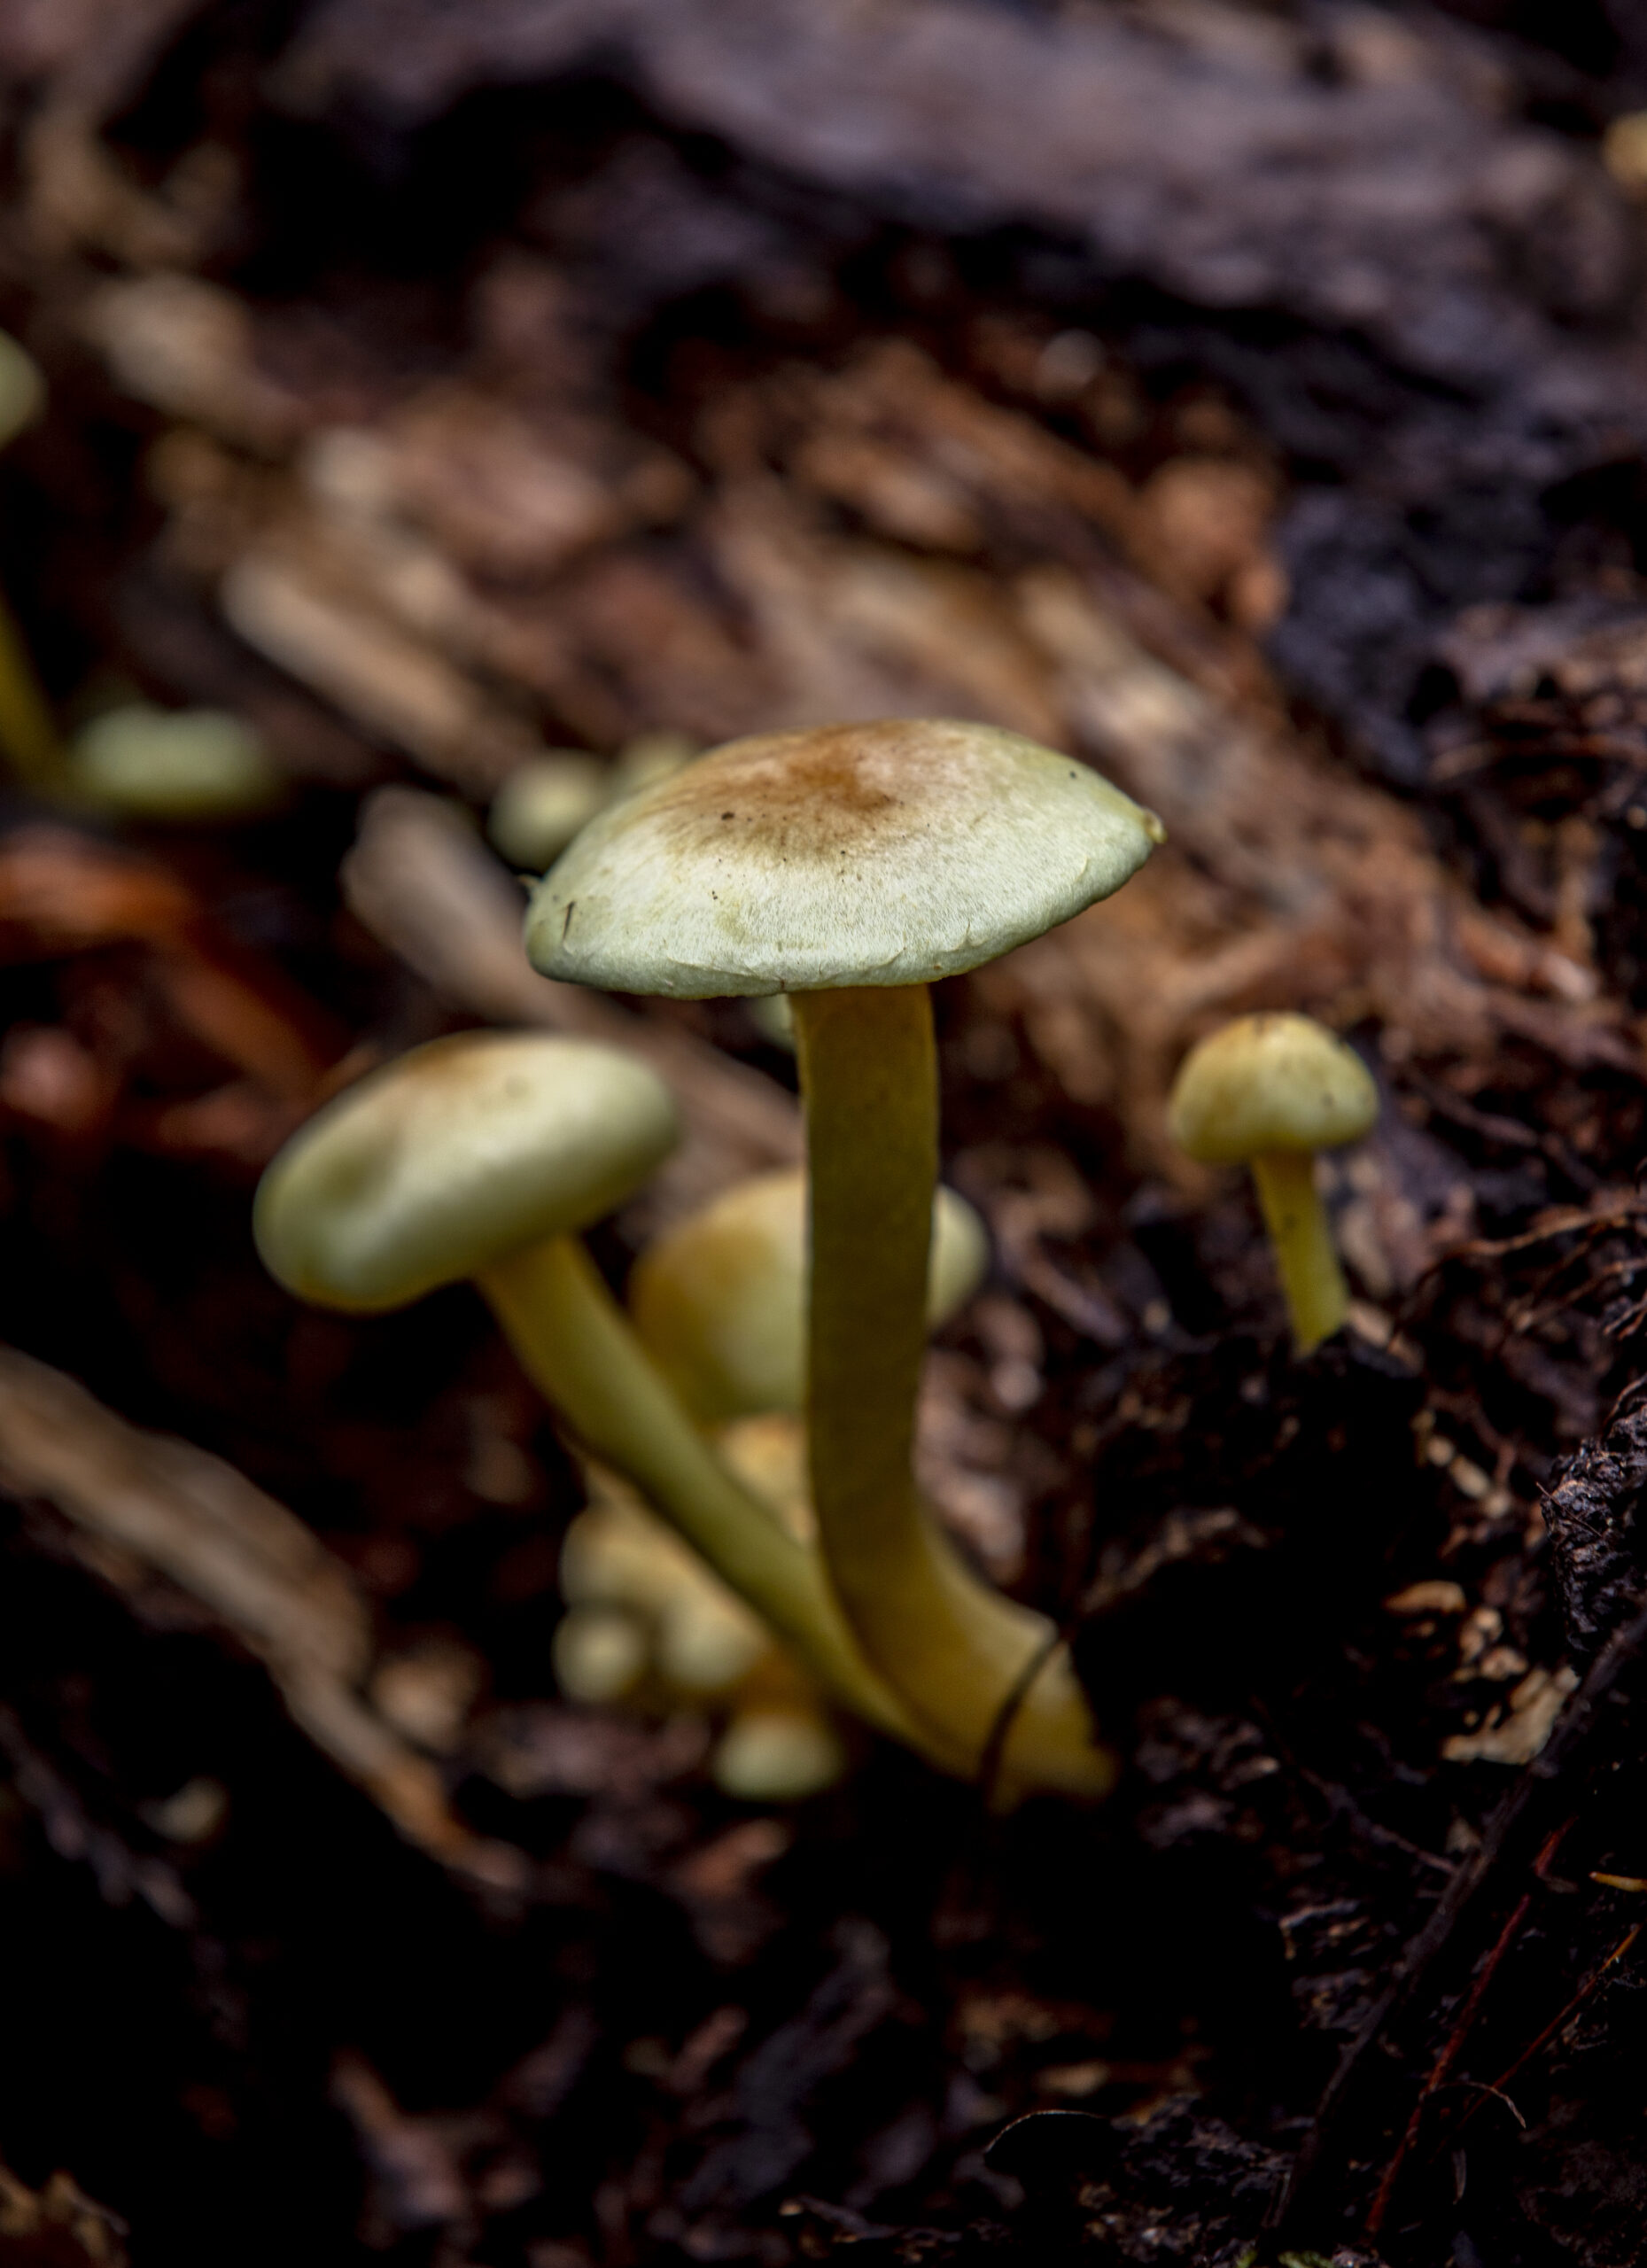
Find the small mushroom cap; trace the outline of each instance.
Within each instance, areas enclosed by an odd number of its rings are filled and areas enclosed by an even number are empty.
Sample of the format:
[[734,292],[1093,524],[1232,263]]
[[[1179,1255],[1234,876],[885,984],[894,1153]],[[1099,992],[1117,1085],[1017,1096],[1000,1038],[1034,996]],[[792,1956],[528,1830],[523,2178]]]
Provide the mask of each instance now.
[[1358,1140],[1369,1132],[1377,1119],[1379,1102],[1377,1086],[1360,1059],[1343,1041],[1308,1015],[1272,1012],[1239,1017],[1192,1048],[1179,1069],[1169,1102],[1169,1130],[1172,1138],[1188,1155],[1206,1162],[1241,1162],[1267,1151],[1317,1151]]
[[323,1107],[285,1146],[262,1177],[252,1214],[257,1247],[273,1276],[298,1294],[323,1306],[365,1312],[392,1309],[479,1270],[516,1248],[589,1223],[639,1187],[679,1139],[678,1121],[670,1091],[647,1066],[596,1043],[529,1034],[462,1033],[434,1041],[369,1074]]
[[555,751],[524,760],[507,775],[494,796],[487,818],[487,832],[495,847],[515,867],[540,869],[558,855],[608,801],[611,787],[610,770],[595,757],[573,751]]
[[761,1804],[802,1801],[835,1783],[843,1774],[848,1761],[843,1744],[827,1720],[819,1711],[790,1708],[751,1707],[737,1712],[714,1751],[710,1767],[712,1778],[723,1792],[737,1799]]
[[287,781],[256,733],[232,712],[205,709],[167,711],[146,703],[131,703],[106,711],[78,733],[67,754],[71,781],[90,801],[137,818],[184,820],[233,818],[262,812],[280,799]]
[[[632,1273],[628,1296],[637,1332],[688,1407],[705,1422],[716,1422],[760,1411],[798,1411],[804,1402],[806,1357],[806,1176],[798,1168],[753,1177],[718,1197],[660,1237],[643,1253]],[[935,1195],[928,1299],[928,1321],[936,1324],[952,1314],[976,1289],[989,1262],[986,1231],[974,1209],[953,1192],[941,1187]]]
[[527,952],[545,974],[606,989],[693,998],[922,983],[975,967],[1053,927],[1120,887],[1165,836],[1160,821],[1084,765],[1009,732],[971,723],[892,719],[735,741],[610,808],[590,824],[537,888],[526,920]]

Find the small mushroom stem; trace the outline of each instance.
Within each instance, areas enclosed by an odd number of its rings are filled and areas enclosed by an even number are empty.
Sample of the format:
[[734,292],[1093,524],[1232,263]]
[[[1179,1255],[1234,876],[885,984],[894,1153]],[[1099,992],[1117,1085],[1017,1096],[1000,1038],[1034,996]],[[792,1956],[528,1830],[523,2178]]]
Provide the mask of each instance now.
[[1344,1325],[1349,1297],[1325,1209],[1316,1184],[1314,1152],[1278,1150],[1260,1153],[1249,1161],[1262,1214],[1272,1245],[1298,1354],[1306,1355]]
[[929,994],[923,985],[802,991],[792,996],[809,1146],[811,1243],[809,1429],[813,1497],[823,1556],[848,1622],[871,1661],[931,1731],[983,1768],[1010,1705],[997,1769],[1006,1795],[1038,1786],[1098,1795],[1113,1782],[1114,1762],[1099,1746],[1081,1689],[1050,1622],[980,1582],[950,1548],[921,1503],[912,1470],[916,1397],[926,1340],[926,1288],[937,1147],[936,1073]]
[[0,596],[0,750],[19,781],[35,789],[58,787],[63,773],[62,751],[55,723],[36,677],[27,649],[8,603]]
[[820,1562],[726,1472],[652,1363],[579,1243],[560,1235],[524,1247],[486,1266],[476,1280],[528,1373],[587,1449],[627,1477],[725,1581],[764,1618],[835,1696],[866,1720],[914,1747],[947,1769],[965,1771],[967,1762],[922,1729],[860,1652],[827,1586]]

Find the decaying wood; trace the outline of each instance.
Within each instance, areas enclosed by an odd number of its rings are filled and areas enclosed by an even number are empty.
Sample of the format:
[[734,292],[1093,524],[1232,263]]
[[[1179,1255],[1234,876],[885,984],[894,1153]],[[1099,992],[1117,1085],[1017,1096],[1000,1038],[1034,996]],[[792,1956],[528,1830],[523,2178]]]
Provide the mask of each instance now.
[[136,1431],[99,1403],[80,1384],[13,1348],[0,1349],[0,1486],[17,1501],[44,1500],[85,1539],[89,1565],[125,1588],[150,1570],[178,1586],[267,1665],[295,1721],[351,1779],[361,1784],[408,1837],[447,1862],[489,1880],[518,1881],[519,1855],[474,1836],[451,1814],[438,1770],[373,1709],[359,1691],[374,1654],[370,1618],[349,1573],[303,1523],[219,1459],[182,1441]]
[[1627,232],[1617,192],[1572,146],[1499,114],[1489,58],[1446,28],[1347,13],[1319,30],[1237,9],[1019,12],[953,0],[886,11],[835,0],[517,0],[459,16],[420,0],[330,0],[283,63],[285,98],[312,111],[352,96],[401,120],[429,115],[478,82],[532,79],[617,58],[668,116],[821,184],[955,228],[1026,221],[1070,235],[1117,268],[1146,272],[1202,305],[1283,304],[1326,323],[1357,322],[1435,370],[1508,369],[1538,323],[1503,263],[1481,253],[1496,229],[1523,246],[1583,244],[1582,268],[1544,284],[1592,312],[1618,307],[1628,273]]
[[[1273,569],[1258,478],[1232,518],[1226,489],[1241,464],[1212,457],[1169,502],[941,371],[915,346],[885,340],[824,380],[795,365],[717,401],[701,435],[714,485],[671,490],[673,548],[634,551],[597,515],[556,526],[532,574],[504,589],[476,579],[441,490],[418,468],[448,448],[455,474],[478,423],[495,458],[498,501],[558,478],[563,443],[498,398],[487,424],[483,384],[414,392],[371,432],[314,426],[290,478],[249,469],[217,442],[179,432],[159,483],[175,508],[167,545],[190,572],[220,578],[229,619],[369,732],[475,790],[531,744],[474,673],[557,704],[597,741],[660,724],[712,738],[841,717],[918,711],[976,716],[1084,752],[1164,816],[1171,845],[1125,896],[1018,956],[987,983],[998,1006],[1021,1005],[1029,1036],[1072,1093],[1120,1111],[1141,1161],[1177,1171],[1161,1134],[1165,1089],[1185,1045],[1218,1015],[1253,1006],[1304,1006],[1340,1024],[1378,1018],[1393,1050],[1471,1057],[1514,1032],[1573,1061],[1637,1062],[1626,1012],[1603,996],[1579,930],[1547,936],[1472,903],[1437,860],[1415,815],[1375,788],[1351,782],[1288,728],[1270,681],[1203,595]],[[117,324],[115,367],[174,415],[195,398],[119,359]],[[490,993],[521,1013],[524,972],[498,963]],[[357,676],[338,674],[340,626],[356,617],[377,628],[344,642]],[[832,525],[829,508],[845,500],[864,524],[856,535]],[[634,483],[615,430],[603,441],[623,482]],[[131,286],[125,322],[159,279]]]

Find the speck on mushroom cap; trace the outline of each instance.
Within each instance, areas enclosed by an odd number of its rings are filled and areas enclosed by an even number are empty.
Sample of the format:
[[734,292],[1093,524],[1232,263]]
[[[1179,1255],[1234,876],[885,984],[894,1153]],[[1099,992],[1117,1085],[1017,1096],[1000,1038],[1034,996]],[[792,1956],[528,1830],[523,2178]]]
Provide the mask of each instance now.
[[1009,732],[971,723],[895,720],[761,736],[733,742],[606,812],[586,828],[535,891],[525,927],[529,957],[545,974],[606,989],[695,998],[925,982],[974,967],[1054,926],[1120,887],[1165,835],[1159,820],[1087,766]]
[[1242,1015],[1194,1046],[1180,1068],[1170,1099],[1169,1126],[1172,1139],[1189,1155],[1208,1162],[1241,1162],[1266,1151],[1313,1151],[1358,1140],[1371,1130],[1378,1113],[1378,1089],[1363,1062],[1345,1043],[1310,1017],[1287,1012]]
[[646,1065],[592,1042],[530,1034],[462,1033],[437,1040],[369,1075],[323,1107],[287,1144],[264,1175],[253,1209],[254,1235],[266,1266],[289,1289],[319,1304],[360,1312],[392,1309],[478,1270],[519,1247],[587,1224],[633,1192],[673,1146],[680,1131],[671,1092]]

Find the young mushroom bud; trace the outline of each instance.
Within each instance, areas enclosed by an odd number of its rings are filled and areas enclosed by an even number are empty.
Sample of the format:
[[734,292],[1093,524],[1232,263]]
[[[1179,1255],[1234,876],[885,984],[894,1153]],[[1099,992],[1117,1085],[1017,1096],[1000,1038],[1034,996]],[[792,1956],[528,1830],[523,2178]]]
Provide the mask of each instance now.
[[1363,1062],[1347,1045],[1312,1018],[1291,1012],[1243,1015],[1195,1045],[1181,1066],[1169,1099],[1170,1137],[1189,1156],[1208,1163],[1245,1163],[1252,1173],[1275,1255],[1297,1350],[1305,1355],[1343,1325],[1349,1297],[1315,1176],[1316,1153],[1363,1138],[1375,1123],[1379,1105],[1377,1087]]
[[108,812],[139,819],[180,822],[220,821],[260,816],[281,800],[287,782],[259,737],[241,718],[227,711],[206,709],[167,711],[145,703],[129,703],[105,712],[76,734],[66,755],[66,782],[80,799]]
[[527,918],[528,953],[546,975],[615,990],[687,997],[791,995],[808,1134],[810,1233],[808,1425],[812,1496],[830,1581],[867,1657],[932,1732],[1014,1794],[1039,1786],[1095,1795],[1114,1775],[1053,1626],[984,1585],[950,1548],[918,1497],[912,1466],[916,1389],[925,1347],[928,1265],[937,1150],[936,1065],[928,986],[1022,944],[1121,887],[1163,836],[1160,822],[1084,765],[1006,731],[966,723],[896,720],[762,736],[723,748],[603,812],[572,845],[535,892]]
[[267,1170],[254,1203],[253,1231],[266,1266],[288,1288],[316,1303],[361,1314],[398,1308],[447,1283],[471,1278],[486,1298],[527,1371],[588,1450],[624,1474],[851,1707],[906,1739],[910,1722],[849,1637],[814,1558],[726,1472],[646,1355],[574,1234],[634,1192],[675,1143],[678,1123],[669,1091],[646,1065],[585,1040],[524,1034],[466,1033],[435,1041],[369,1075],[329,1103],[295,1135]]
[[752,1803],[796,1802],[824,1790],[841,1777],[847,1759],[838,1735],[825,1715],[798,1701],[780,1705],[754,1704],[738,1710],[719,1741],[711,1759],[711,1774],[726,1794]]
[[540,868],[557,856],[609,799],[610,773],[598,758],[571,751],[556,750],[524,759],[508,773],[494,796],[487,818],[487,832],[493,844],[511,866],[528,870]]
[[[628,1299],[635,1327],[652,1356],[695,1415],[709,1425],[767,1411],[800,1412],[806,1398],[806,1174],[791,1168],[752,1177],[711,1200],[649,1245],[631,1273]],[[934,1206],[927,1304],[928,1325],[946,1320],[976,1291],[989,1261],[986,1232],[976,1213],[955,1192],[940,1187]]]
[[793,1800],[816,1792],[840,1776],[847,1761],[842,1742],[803,1672],[776,1647],[768,1631],[731,1592],[615,1478],[595,1465],[589,1472],[591,1503],[571,1524],[561,1550],[561,1588],[569,1608],[555,1632],[554,1661],[557,1681],[570,1698],[601,1704],[635,1693],[660,1706],[695,1705],[731,1711],[709,1759],[711,1775],[727,1793],[757,1800]]

